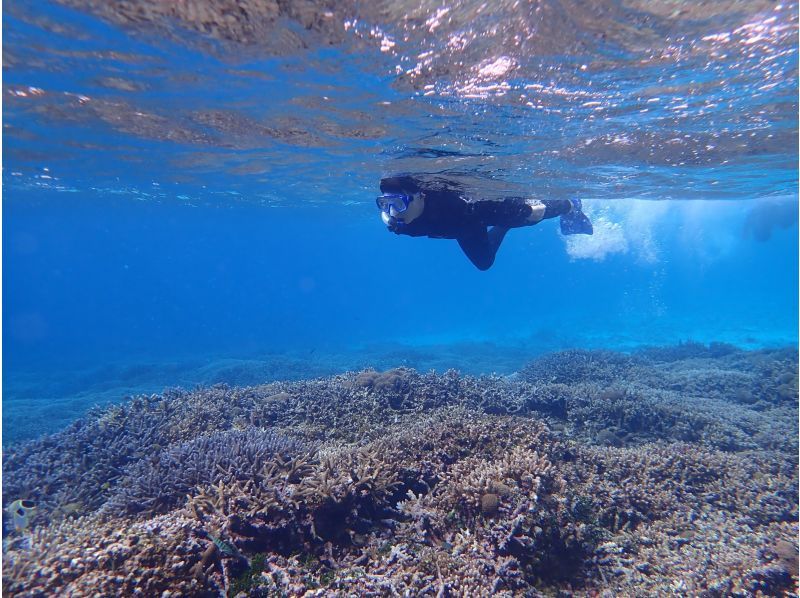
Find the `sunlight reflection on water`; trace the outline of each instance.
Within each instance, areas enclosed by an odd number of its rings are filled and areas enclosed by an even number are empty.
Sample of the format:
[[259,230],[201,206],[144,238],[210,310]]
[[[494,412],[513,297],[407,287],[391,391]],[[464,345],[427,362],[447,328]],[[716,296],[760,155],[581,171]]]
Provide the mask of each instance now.
[[670,2],[493,2],[466,0],[443,7],[438,3],[285,3],[228,11],[226,2],[167,4],[146,0],[111,4],[94,0],[69,0],[34,11],[12,1],[3,15],[7,26],[4,131],[9,140],[7,164],[24,176],[4,177],[8,185],[85,190],[90,183],[149,192],[153,181],[201,199],[211,190],[238,190],[251,198],[259,188],[280,186],[290,204],[309,197],[371,190],[382,174],[401,172],[425,173],[459,181],[474,195],[491,196],[510,192],[562,196],[580,194],[607,199],[634,197],[655,199],[756,198],[794,193],[797,179],[797,4],[733,1],[699,5]]

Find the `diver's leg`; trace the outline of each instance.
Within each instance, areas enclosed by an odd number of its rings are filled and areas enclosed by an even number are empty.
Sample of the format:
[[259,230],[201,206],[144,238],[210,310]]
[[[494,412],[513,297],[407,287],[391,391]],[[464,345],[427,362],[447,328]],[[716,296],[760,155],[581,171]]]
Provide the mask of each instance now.
[[493,264],[497,250],[505,233],[495,232],[497,227],[493,228],[491,232],[487,232],[486,227],[479,227],[457,238],[459,245],[464,253],[478,269],[484,271],[489,269]]
[[548,219],[564,215],[570,213],[572,210],[572,203],[568,200],[539,200],[537,201],[545,205],[544,212],[541,219]]
[[490,249],[495,256],[505,236],[509,229],[508,227],[494,226],[489,229],[488,234]]
[[549,219],[569,214],[572,210],[572,203],[568,200],[527,200],[526,203],[530,206],[531,214],[528,219],[527,224],[535,224],[543,220]]
[[527,226],[538,223],[542,220],[564,215],[571,211],[572,206],[569,200],[533,200],[513,197],[498,201],[492,200],[477,201],[472,204],[472,210],[482,223],[488,226],[498,226],[508,228],[513,228]]

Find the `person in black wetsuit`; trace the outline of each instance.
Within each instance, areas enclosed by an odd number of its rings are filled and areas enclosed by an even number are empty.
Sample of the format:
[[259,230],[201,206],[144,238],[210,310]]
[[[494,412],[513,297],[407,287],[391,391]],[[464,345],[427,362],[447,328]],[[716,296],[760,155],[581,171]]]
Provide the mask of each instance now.
[[391,232],[415,237],[422,236],[457,240],[464,253],[477,268],[483,271],[488,270],[494,262],[497,251],[507,232],[512,228],[531,226],[550,218],[561,216],[561,230],[563,234],[593,234],[592,224],[581,210],[581,200],[540,200],[509,197],[502,200],[466,201],[457,189],[435,188],[412,176],[397,176],[382,179],[380,185],[382,194],[376,199],[383,221]]

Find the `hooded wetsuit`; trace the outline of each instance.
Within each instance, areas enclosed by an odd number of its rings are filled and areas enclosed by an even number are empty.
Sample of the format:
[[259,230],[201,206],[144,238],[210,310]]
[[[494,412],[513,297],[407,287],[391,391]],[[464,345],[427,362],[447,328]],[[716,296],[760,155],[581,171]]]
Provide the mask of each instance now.
[[[380,187],[383,193],[424,193],[424,208],[422,213],[408,224],[398,221],[389,225],[389,231],[414,237],[425,236],[433,238],[456,239],[467,257],[481,270],[486,270],[493,264],[496,253],[508,229],[536,224],[539,220],[531,221],[532,207],[524,198],[512,197],[496,200],[466,201],[457,190],[426,188],[416,178],[403,176],[382,179]],[[544,207],[542,219],[553,218],[567,213],[572,209],[569,200],[539,200]]]

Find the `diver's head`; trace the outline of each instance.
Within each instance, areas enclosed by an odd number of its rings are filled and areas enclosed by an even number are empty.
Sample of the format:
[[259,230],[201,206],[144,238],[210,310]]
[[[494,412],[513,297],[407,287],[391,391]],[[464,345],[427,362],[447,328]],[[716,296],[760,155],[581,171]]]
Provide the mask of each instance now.
[[381,211],[381,217],[385,224],[391,226],[397,223],[408,224],[418,217],[424,209],[424,195],[420,192],[412,194],[400,193],[384,193],[377,197],[376,202],[378,207]]
[[424,195],[419,187],[411,177],[394,177],[381,180],[381,189],[382,193],[376,200],[377,205],[381,212],[381,217],[384,223],[392,229],[400,227],[404,224],[408,224],[421,215],[424,209]]

